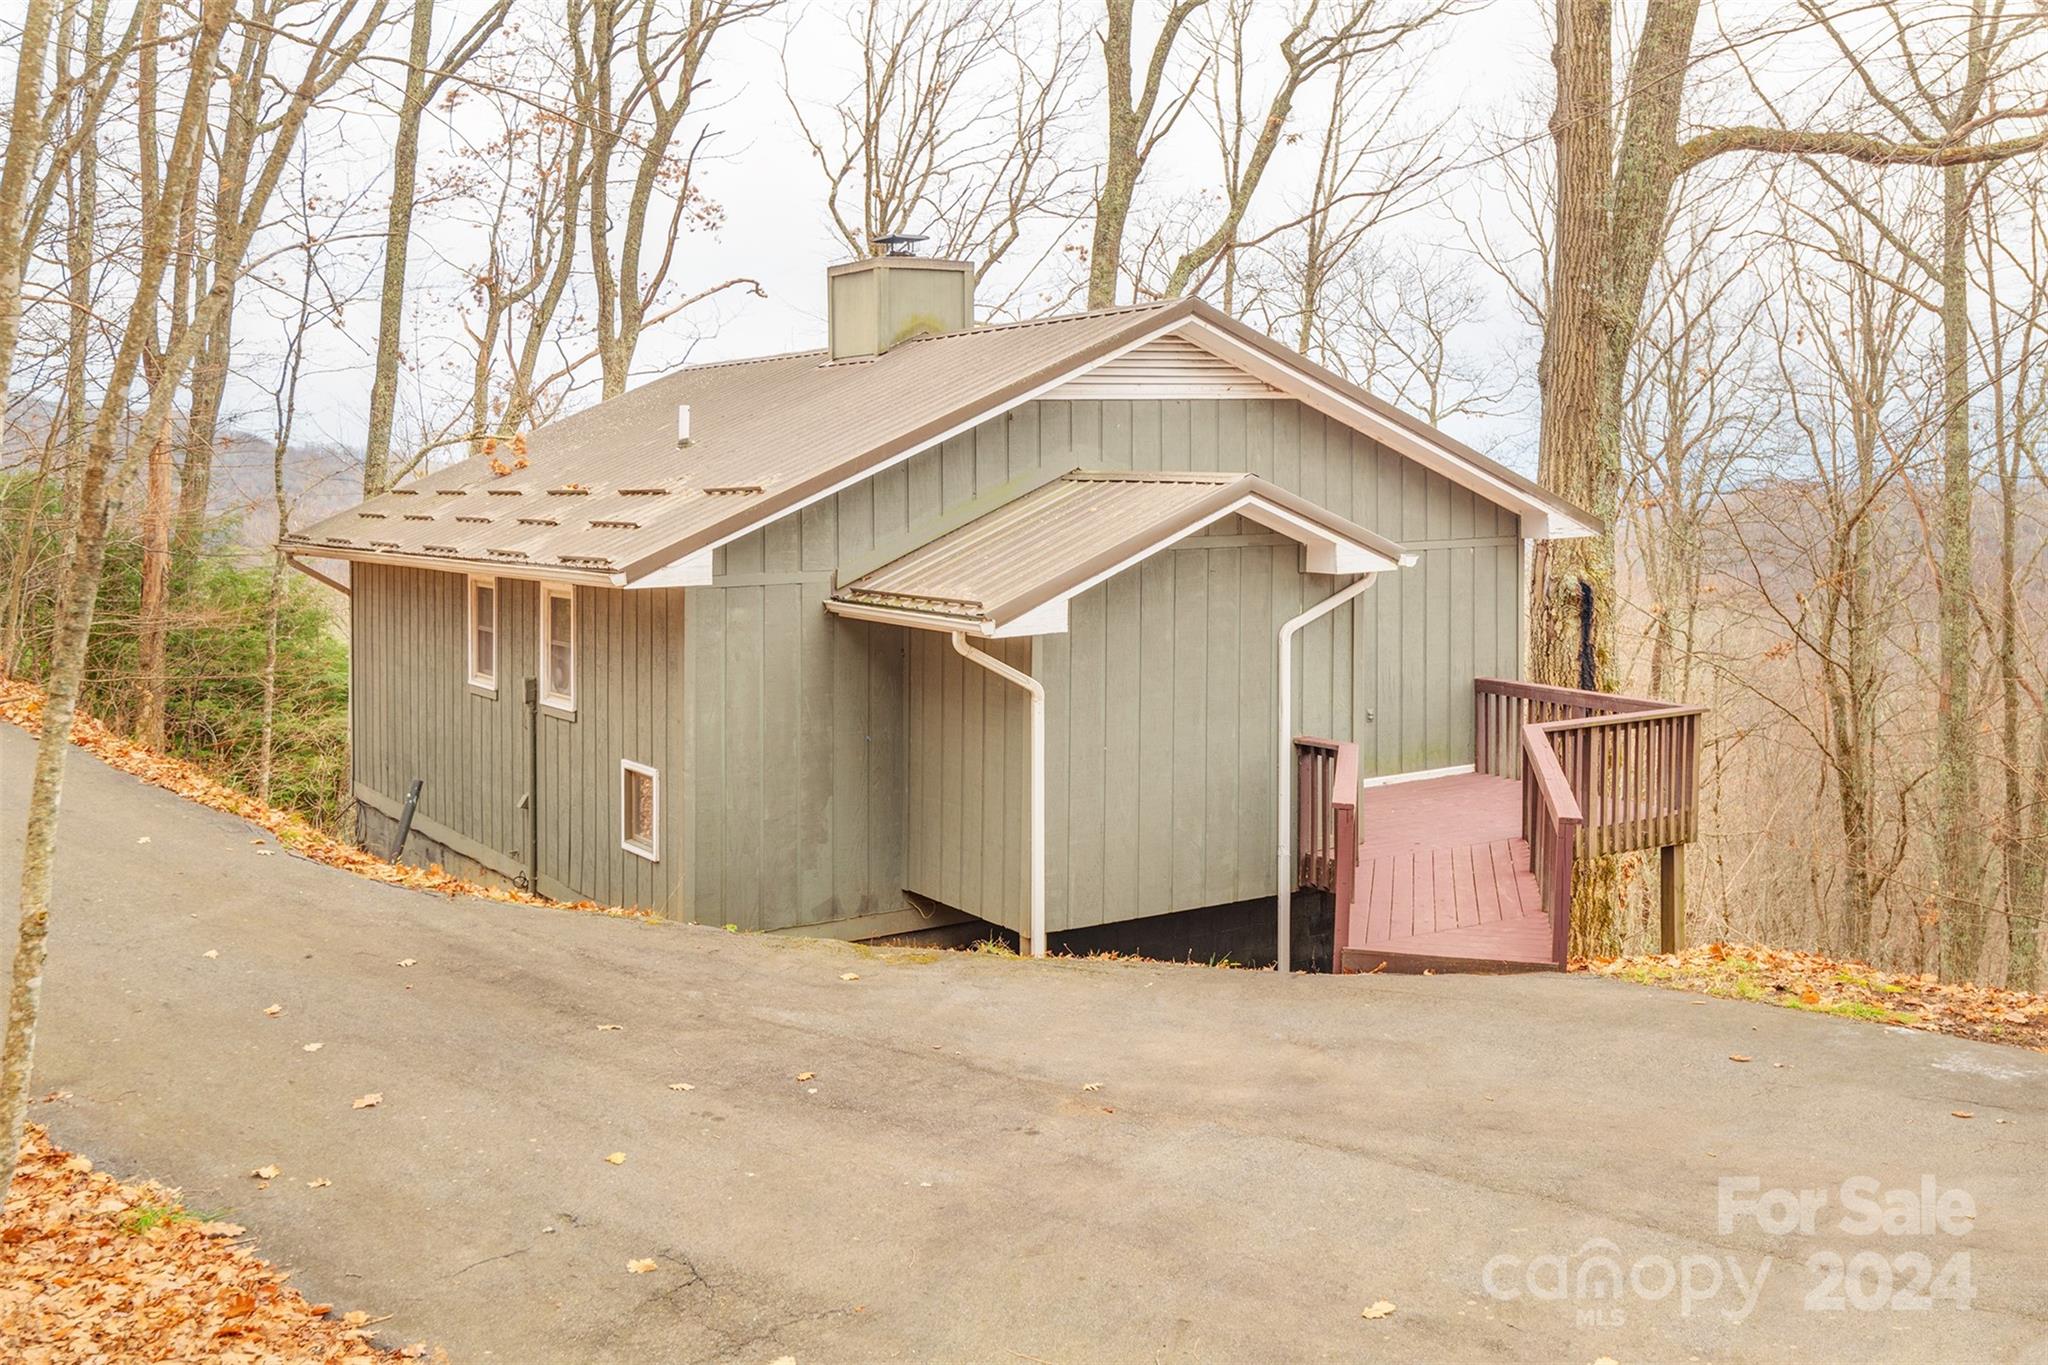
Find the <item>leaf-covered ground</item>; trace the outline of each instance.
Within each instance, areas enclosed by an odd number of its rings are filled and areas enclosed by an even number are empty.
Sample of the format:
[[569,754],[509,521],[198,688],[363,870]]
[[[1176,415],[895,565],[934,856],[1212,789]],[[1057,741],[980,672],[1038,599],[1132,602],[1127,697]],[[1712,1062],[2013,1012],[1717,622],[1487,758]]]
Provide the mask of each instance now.
[[[563,905],[516,889],[480,884],[452,875],[437,865],[421,868],[390,863],[342,839],[329,835],[295,814],[268,805],[249,794],[221,782],[192,763],[149,750],[81,712],[74,720],[72,742],[108,765],[200,804],[253,822],[272,834],[280,846],[315,861],[380,881],[420,890],[535,905]],[[40,735],[44,698],[34,685],[0,679],[0,720]],[[577,902],[567,908],[645,919],[644,912]],[[260,857],[272,851],[262,845],[252,846],[252,854]]]
[[1887,974],[1858,961],[1749,945],[1713,943],[1676,954],[1606,958],[1573,964],[1575,968],[1622,979],[1723,997],[1761,1001],[1796,1009],[2048,1051],[2048,996],[1968,983],[1941,982],[1929,974]]
[[30,1123],[0,1225],[0,1353],[25,1365],[64,1362],[153,1361],[252,1361],[383,1362],[426,1357],[423,1346],[393,1352],[374,1345],[368,1316],[358,1311],[335,1315],[331,1305],[307,1302],[282,1272],[239,1243],[243,1228],[183,1208],[175,1192],[147,1181],[126,1183],[95,1169],[89,1159],[54,1148],[43,1129]]

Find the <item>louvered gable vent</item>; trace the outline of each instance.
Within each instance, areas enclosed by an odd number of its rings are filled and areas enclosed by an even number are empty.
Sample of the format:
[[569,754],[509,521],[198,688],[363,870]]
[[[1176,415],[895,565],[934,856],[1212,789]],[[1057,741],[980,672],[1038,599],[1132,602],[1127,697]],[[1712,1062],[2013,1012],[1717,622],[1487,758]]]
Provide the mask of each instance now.
[[1150,341],[1048,392],[1047,398],[1072,400],[1154,398],[1247,399],[1280,397],[1278,390],[1181,336],[1169,335]]

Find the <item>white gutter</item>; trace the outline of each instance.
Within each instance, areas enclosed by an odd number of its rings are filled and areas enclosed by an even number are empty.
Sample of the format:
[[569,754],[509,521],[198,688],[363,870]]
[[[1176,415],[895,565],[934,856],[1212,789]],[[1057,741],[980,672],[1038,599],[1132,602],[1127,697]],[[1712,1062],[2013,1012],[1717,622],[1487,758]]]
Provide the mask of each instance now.
[[1292,710],[1292,639],[1301,628],[1357,597],[1372,586],[1378,574],[1370,573],[1286,622],[1278,633],[1278,752],[1276,794],[1277,822],[1277,970],[1282,976],[1291,972],[1291,898],[1297,871],[1290,816],[1296,783]]
[[965,633],[956,630],[949,633],[955,652],[1026,691],[1029,695],[1030,782],[1029,897],[1029,955],[1042,959],[1046,952],[1045,903],[1045,691],[1043,685],[1032,677],[968,644]]

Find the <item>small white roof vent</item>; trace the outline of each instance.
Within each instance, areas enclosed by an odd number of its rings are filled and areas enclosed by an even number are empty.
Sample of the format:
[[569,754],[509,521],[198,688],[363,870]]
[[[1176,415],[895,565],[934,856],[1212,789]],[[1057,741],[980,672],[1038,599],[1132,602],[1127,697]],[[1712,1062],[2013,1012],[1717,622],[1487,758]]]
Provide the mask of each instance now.
[[688,447],[691,443],[691,410],[689,404],[679,404],[677,410],[677,447]]

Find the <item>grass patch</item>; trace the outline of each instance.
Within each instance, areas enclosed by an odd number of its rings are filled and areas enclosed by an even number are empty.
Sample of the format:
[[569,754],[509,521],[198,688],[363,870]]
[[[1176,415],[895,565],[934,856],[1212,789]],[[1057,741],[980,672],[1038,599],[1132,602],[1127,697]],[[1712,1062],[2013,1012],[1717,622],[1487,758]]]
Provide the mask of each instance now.
[[205,1221],[201,1216],[175,1205],[145,1203],[132,1208],[121,1220],[121,1228],[132,1235],[141,1235],[155,1228],[180,1223]]

